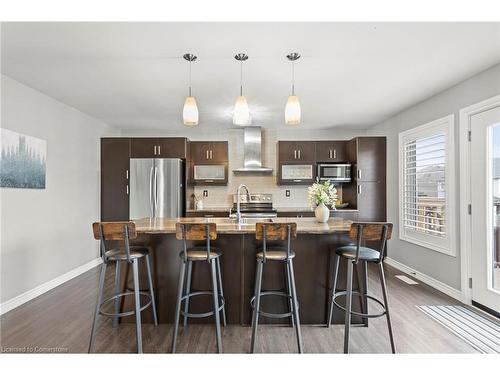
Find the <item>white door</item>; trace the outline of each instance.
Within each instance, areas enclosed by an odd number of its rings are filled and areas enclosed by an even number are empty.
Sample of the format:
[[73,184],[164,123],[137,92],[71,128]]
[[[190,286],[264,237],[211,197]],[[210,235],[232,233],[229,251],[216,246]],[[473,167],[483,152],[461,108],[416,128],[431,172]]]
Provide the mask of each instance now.
[[472,218],[471,272],[472,280],[472,301],[496,312],[500,312],[500,106],[471,116],[471,145],[470,162]]

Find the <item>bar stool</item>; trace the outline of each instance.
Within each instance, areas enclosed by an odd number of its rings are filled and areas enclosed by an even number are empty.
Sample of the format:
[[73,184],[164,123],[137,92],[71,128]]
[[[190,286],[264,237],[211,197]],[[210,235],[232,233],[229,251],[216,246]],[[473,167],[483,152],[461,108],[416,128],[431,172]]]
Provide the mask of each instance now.
[[[297,238],[297,228],[296,223],[256,223],[256,240],[262,240],[262,247],[256,255],[257,263],[256,267],[255,288],[254,295],[250,302],[253,310],[252,323],[251,353],[254,353],[259,314],[271,318],[278,318],[291,317],[292,323],[296,331],[298,349],[299,353],[303,353],[302,342],[300,327],[299,308],[296,290],[293,265],[293,260],[295,253],[291,247],[291,240]],[[262,291],[262,279],[264,264],[268,261],[276,261],[283,262],[286,272],[287,288],[287,292],[275,291]],[[262,296],[267,296],[272,295],[287,298],[289,308],[288,312],[279,314],[266,312],[260,310],[260,300]],[[286,248],[280,247],[268,247],[267,241],[286,241]]]
[[[148,247],[130,246],[129,240],[137,237],[135,226],[134,222],[97,222],[93,224],[94,238],[100,240],[100,252],[103,263],[101,269],[97,301],[94,316],[88,352],[92,351],[95,339],[97,315],[101,315],[113,318],[113,328],[117,324],[120,317],[135,315],[136,319],[136,328],[137,352],[142,353],[142,345],[141,312],[151,305],[153,311],[154,323],[156,327],[158,324],[151,271],[150,255]],[[111,262],[115,264],[115,291],[112,296],[103,301],[103,294],[104,284],[107,266]],[[133,275],[134,291],[129,291],[121,292],[121,262],[126,262],[132,265]],[[145,258],[149,288],[148,292],[140,291],[139,280],[138,261]],[[119,312],[119,305],[122,298],[133,294],[135,303],[134,310]],[[108,249],[106,245],[106,241],[123,241],[125,246]],[[107,311],[103,308],[111,302],[114,302],[114,312]],[[141,295],[147,297],[147,302],[141,306],[140,299]]]
[[[350,329],[351,315],[359,316],[363,318],[372,318],[386,316],[391,346],[392,353],[396,353],[389,310],[386,284],[383,265],[384,257],[384,251],[387,240],[391,239],[393,223],[360,223],[352,223],[348,237],[353,240],[357,240],[355,245],[342,246],[336,249],[336,264],[333,287],[331,294],[330,306],[327,324],[330,327],[335,306],[345,311],[344,353],[349,353],[349,333]],[[359,261],[370,263],[374,263],[379,265],[379,273],[384,303],[374,297],[360,291],[353,291],[353,268]],[[383,309],[382,313],[372,314],[352,311],[351,307],[353,295],[358,295],[367,300],[372,300],[379,304]],[[336,288],[340,259],[341,257],[347,259],[347,290],[337,292]],[[379,251],[368,247],[363,247],[362,244],[365,240],[372,241],[380,241]],[[340,296],[346,296],[346,306],[344,307],[339,305],[335,299]]]
[[[187,322],[187,318],[200,318],[214,315],[216,328],[217,352],[222,354],[222,344],[220,322],[220,315],[222,312],[223,325],[226,326],[225,300],[223,294],[222,279],[220,263],[221,250],[211,246],[211,240],[217,239],[217,231],[215,223],[200,224],[188,223],[176,223],[176,238],[183,241],[183,249],[179,254],[182,261],[179,277],[175,316],[174,332],[172,342],[172,353],[176,352],[176,345],[180,316],[182,314],[184,318],[183,325],[186,326]],[[207,261],[211,267],[212,290],[191,292],[191,278],[193,262],[202,262]],[[198,295],[213,295],[213,310],[205,313],[189,313],[189,299]],[[205,246],[187,247],[187,241],[205,241]],[[184,301],[184,309],[181,310],[182,301]]]

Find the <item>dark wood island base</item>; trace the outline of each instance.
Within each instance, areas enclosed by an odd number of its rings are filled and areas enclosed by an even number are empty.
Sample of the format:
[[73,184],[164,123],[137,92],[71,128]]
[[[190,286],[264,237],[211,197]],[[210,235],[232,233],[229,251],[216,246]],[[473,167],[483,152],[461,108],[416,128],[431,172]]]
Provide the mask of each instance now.
[[[213,222],[217,224],[218,236],[213,245],[222,250],[221,264],[226,311],[228,324],[251,325],[251,313],[250,300],[253,295],[256,261],[256,248],[262,244],[255,239],[255,222],[248,222],[240,226],[227,219],[205,219],[181,218],[179,219],[144,219],[135,221],[139,236],[133,243],[150,246],[152,250],[154,282],[159,323],[173,323],[179,273],[181,260],[179,256],[181,244],[175,237],[175,225],[176,221],[193,222]],[[327,224],[316,223],[314,218],[276,218],[274,222],[283,222],[292,221],[297,223],[299,237],[291,244],[297,255],[294,261],[297,293],[300,307],[299,311],[302,324],[326,324],[328,306],[334,262],[334,249],[349,242],[347,235],[351,222],[340,218],[331,218]],[[281,266],[275,262],[267,262],[264,269],[263,284],[265,288],[274,290],[285,289],[285,275]],[[193,266],[192,290],[206,289],[211,284],[209,267],[199,262]],[[263,297],[261,301],[261,310],[271,312],[287,312],[287,300]],[[212,307],[211,296],[201,296],[190,299],[190,312],[208,312]],[[357,275],[359,279],[355,278],[354,287],[358,287],[356,280],[360,280],[361,290],[366,291],[366,270],[358,263]],[[289,318],[271,319],[261,316],[260,323],[289,324]],[[338,290],[345,287],[345,264],[341,264]],[[344,324],[344,312],[337,308],[332,322]],[[148,309],[143,312],[143,322],[152,322],[152,313]],[[213,323],[213,317],[195,319],[194,323]],[[353,298],[354,309],[358,311],[361,305],[359,298]],[[360,319],[353,317],[353,323],[361,323]],[[146,286],[145,280],[141,280],[141,285]],[[129,317],[123,321],[133,321]],[[124,306],[125,310],[131,306]]]

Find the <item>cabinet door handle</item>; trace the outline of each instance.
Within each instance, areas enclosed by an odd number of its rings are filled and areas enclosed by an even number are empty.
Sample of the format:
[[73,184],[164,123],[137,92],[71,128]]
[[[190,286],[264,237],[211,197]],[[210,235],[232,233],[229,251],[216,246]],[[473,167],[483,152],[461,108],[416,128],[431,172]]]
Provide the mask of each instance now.
[[128,181],[129,177],[129,171],[127,168],[126,173],[126,178]]
[[361,185],[358,185],[358,194],[361,194],[362,192],[362,190]]
[[213,159],[213,154],[211,149],[210,152],[210,159]]
[[301,150],[298,150],[298,159],[301,159]]
[[357,174],[358,175],[358,179],[361,179],[361,171],[359,168]]
[[209,152],[210,151],[206,150],[206,158],[208,161],[209,157]]
[[157,153],[157,147],[155,144],[154,149],[154,155],[158,154]]
[[332,150],[329,150],[328,156],[331,160],[332,156]]
[[336,159],[336,151],[334,148],[333,153],[333,158]]
[[159,144],[158,149],[158,155],[161,155],[161,147]]
[[126,188],[126,194],[129,195],[129,186],[127,183]]

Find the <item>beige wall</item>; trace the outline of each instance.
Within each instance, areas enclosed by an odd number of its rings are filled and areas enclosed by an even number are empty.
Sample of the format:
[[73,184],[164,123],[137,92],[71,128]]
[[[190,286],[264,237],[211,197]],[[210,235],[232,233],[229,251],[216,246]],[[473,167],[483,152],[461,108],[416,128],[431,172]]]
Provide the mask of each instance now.
[[0,299],[2,303],[58,277],[97,258],[98,254],[97,242],[92,238],[91,223],[99,219],[100,179],[100,137],[115,135],[106,124],[22,84],[2,74],[1,79],[1,127],[46,140],[47,148],[45,189],[22,189],[0,188],[1,206],[1,280]]
[[451,114],[455,115],[455,158],[456,171],[454,184],[456,188],[456,217],[455,221],[456,247],[456,256],[449,256],[399,239],[399,236],[394,236],[388,245],[388,255],[395,260],[418,271],[430,276],[456,289],[461,289],[460,259],[459,216],[460,212],[459,201],[459,178],[461,169],[459,162],[459,113],[460,109],[493,96],[500,94],[500,64],[491,68],[468,79],[430,98],[407,109],[387,120],[368,129],[367,134],[372,135],[382,135],[387,136],[387,206],[388,220],[394,222],[394,233],[399,233],[399,206],[398,202],[399,186],[398,147],[398,136],[400,132],[404,131]]

